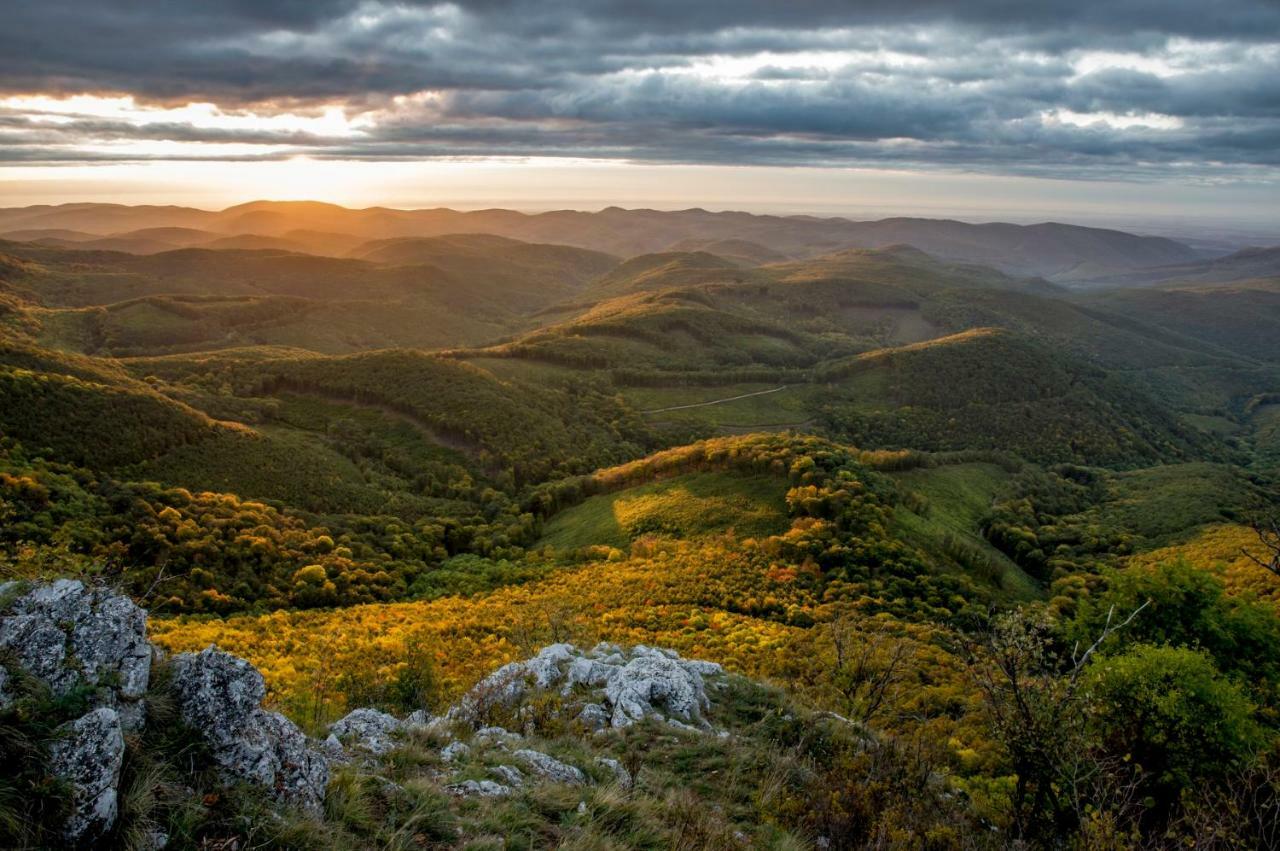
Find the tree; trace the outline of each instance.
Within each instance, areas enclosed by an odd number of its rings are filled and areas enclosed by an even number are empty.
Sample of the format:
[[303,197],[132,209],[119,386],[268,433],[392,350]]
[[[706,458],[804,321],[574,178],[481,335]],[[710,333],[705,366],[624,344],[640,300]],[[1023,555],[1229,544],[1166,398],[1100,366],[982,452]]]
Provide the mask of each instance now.
[[1264,553],[1260,556],[1246,548],[1242,548],[1243,554],[1256,564],[1280,578],[1280,518],[1272,517],[1267,518],[1255,517],[1251,524]]
[[1182,647],[1137,645],[1123,654],[1098,661],[1087,677],[1090,727],[1102,748],[1131,762],[1142,771],[1143,787],[1153,802],[1149,816],[1167,817],[1177,803],[1181,792],[1201,783],[1216,783],[1241,767],[1265,744],[1268,736],[1253,719],[1254,707],[1240,686],[1223,676],[1207,653]]
[[1100,648],[1110,637],[1131,623],[1145,607],[1145,603],[1122,619],[1111,609],[1093,641],[1087,647],[1078,642],[1068,651],[1059,643],[1056,625],[1041,610],[1021,609],[995,617],[990,634],[964,648],[970,675],[982,694],[992,734],[1005,752],[1014,781],[1009,800],[1010,831],[1015,839],[1036,845],[1053,846],[1058,838],[1073,833],[1089,809],[1106,800],[1123,800],[1126,796],[1123,774],[1090,747],[1087,709],[1088,693],[1082,688],[1084,671]]

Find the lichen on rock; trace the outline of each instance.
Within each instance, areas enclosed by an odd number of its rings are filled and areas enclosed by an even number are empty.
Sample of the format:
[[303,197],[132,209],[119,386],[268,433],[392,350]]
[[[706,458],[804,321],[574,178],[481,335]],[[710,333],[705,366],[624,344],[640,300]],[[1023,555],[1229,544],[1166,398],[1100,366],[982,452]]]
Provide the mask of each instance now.
[[174,658],[173,687],[185,722],[203,736],[215,761],[230,779],[247,781],[265,788],[275,799],[313,813],[320,811],[329,777],[328,761],[295,724],[279,714],[261,708],[266,686],[258,671],[247,662],[210,646],[197,654],[182,654]]
[[102,706],[58,728],[50,752],[49,768],[52,774],[68,784],[72,794],[71,811],[63,828],[63,836],[71,846],[81,845],[107,832],[115,823],[118,813],[118,790],[125,748],[122,726],[118,712]]

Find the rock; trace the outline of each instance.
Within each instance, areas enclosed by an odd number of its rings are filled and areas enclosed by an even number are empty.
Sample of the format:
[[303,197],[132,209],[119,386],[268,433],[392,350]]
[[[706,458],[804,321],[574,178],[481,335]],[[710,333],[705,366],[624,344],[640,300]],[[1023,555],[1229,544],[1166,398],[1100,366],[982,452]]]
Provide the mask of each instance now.
[[457,705],[450,710],[447,717],[474,724],[479,722],[488,711],[497,706],[513,706],[525,695],[530,686],[545,689],[558,682],[563,677],[562,666],[575,657],[578,651],[573,645],[563,643],[546,646],[534,657],[525,661],[508,663],[484,679],[470,690]]
[[468,780],[447,786],[444,789],[454,795],[463,796],[498,797],[510,796],[513,790],[509,787],[490,780]]
[[653,715],[669,715],[685,721],[700,721],[702,708],[709,706],[702,675],[689,665],[659,652],[641,646],[636,648],[636,656],[610,680],[605,689],[606,698],[612,707],[611,724],[616,728],[624,727]]
[[575,686],[580,685],[591,687],[598,687],[606,685],[613,676],[620,670],[619,666],[588,657],[578,657],[569,665],[563,690],[565,694],[570,693]]
[[577,717],[587,729],[623,728],[647,717],[673,721],[681,729],[708,729],[701,712],[710,705],[704,678],[723,674],[722,666],[711,662],[681,659],[675,651],[638,645],[628,652],[612,644],[600,643],[585,653],[569,644],[552,644],[527,661],[509,663],[479,683],[445,717],[478,725],[494,707],[517,708],[531,690],[558,687],[563,696],[585,691],[591,701],[583,706]]
[[314,745],[317,751],[331,764],[343,764],[351,762],[346,752],[337,736],[332,734]]
[[474,741],[481,744],[493,745],[504,749],[523,740],[522,734],[507,730],[501,727],[491,726],[476,731]]
[[8,649],[21,668],[46,683],[56,695],[64,695],[82,684],[100,687],[93,705],[116,709],[125,731],[140,729],[144,720],[143,698],[149,683],[152,649],[146,637],[146,613],[125,596],[100,588],[91,588],[77,580],[64,579],[37,585],[24,592],[17,583],[0,584],[0,597],[19,591],[0,617],[0,648]]
[[152,830],[145,834],[142,838],[140,845],[140,851],[161,851],[166,848],[169,842],[169,836],[164,832],[157,830]]
[[492,773],[497,776],[507,785],[513,787],[519,787],[523,785],[524,781],[524,775],[517,767],[509,765],[500,765],[491,769]]
[[56,738],[50,750],[49,768],[52,773],[69,784],[72,791],[72,811],[64,826],[64,837],[71,845],[79,845],[104,834],[114,825],[118,814],[118,789],[124,753],[124,739],[120,717],[115,710],[103,706],[55,730]]
[[467,757],[471,753],[471,749],[466,743],[456,741],[450,743],[442,749],[440,754],[442,759],[446,762],[450,762]]
[[422,708],[409,714],[404,720],[404,725],[410,727],[430,727],[434,720],[432,715]]
[[610,713],[604,706],[598,703],[587,703],[579,712],[576,719],[588,729],[597,731],[608,727],[610,723]]
[[633,785],[633,778],[629,771],[624,767],[620,761],[610,758],[596,758],[595,763],[604,767],[610,771],[619,787],[625,790],[630,790]]
[[541,752],[527,749],[514,751],[513,756],[528,767],[534,773],[548,780],[569,785],[582,785],[586,783],[586,776],[582,771]]
[[261,709],[266,687],[260,674],[247,662],[210,646],[197,654],[180,654],[174,658],[173,687],[184,722],[201,734],[210,747],[211,754],[228,779],[251,782],[265,788],[274,798],[312,813],[319,813],[329,777],[329,764],[295,725],[281,715]]
[[525,673],[533,678],[536,687],[545,689],[559,681],[563,675],[562,669],[563,663],[573,660],[579,651],[572,644],[560,643],[546,646],[534,657],[524,663]]
[[0,665],[0,711],[6,710],[15,702],[16,696],[10,691],[10,675],[7,669]]
[[393,750],[396,746],[393,736],[402,729],[403,723],[395,717],[371,708],[358,708],[330,726],[330,733],[374,755],[381,755]]

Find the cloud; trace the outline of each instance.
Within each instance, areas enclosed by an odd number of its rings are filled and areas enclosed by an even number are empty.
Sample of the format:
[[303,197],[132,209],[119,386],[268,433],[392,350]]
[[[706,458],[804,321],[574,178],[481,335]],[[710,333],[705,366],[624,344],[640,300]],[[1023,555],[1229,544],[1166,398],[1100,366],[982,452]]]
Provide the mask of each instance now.
[[1019,0],[892,0],[777,2],[769,0],[623,2],[618,0],[476,0],[454,3],[324,0],[174,0],[161,4],[132,0],[45,0],[11,8],[0,36],[0,160],[11,162],[314,157],[385,159],[461,156],[577,156],[657,162],[793,165],[889,165],[1072,177],[1159,178],[1173,163],[1188,174],[1272,176],[1280,144],[1280,5],[1266,0],[1127,0],[1026,3]]

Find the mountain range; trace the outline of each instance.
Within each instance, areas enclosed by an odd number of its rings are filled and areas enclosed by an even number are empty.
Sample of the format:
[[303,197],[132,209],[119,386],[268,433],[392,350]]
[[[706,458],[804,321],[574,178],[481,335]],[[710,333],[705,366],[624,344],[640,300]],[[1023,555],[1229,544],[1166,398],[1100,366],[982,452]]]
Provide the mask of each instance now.
[[629,210],[612,207],[597,212],[561,211],[532,214],[497,209],[464,212],[446,209],[400,210],[385,208],[352,209],[321,203],[257,201],[213,212],[189,208],[84,204],[0,209],[0,238],[148,253],[186,246],[270,248],[343,256],[364,240],[474,233],[497,235],[530,242],[562,244],[623,256],[674,250],[709,250],[734,257],[736,252],[753,261],[790,258],[801,259],[848,248],[882,248],[905,243],[946,260],[990,265],[1014,274],[1041,276],[1057,280],[1087,280],[1151,267],[1193,263],[1206,258],[1200,251],[1171,239],[1051,222],[1029,225],[907,218],[860,222],[842,218],[760,215],[736,212]]

